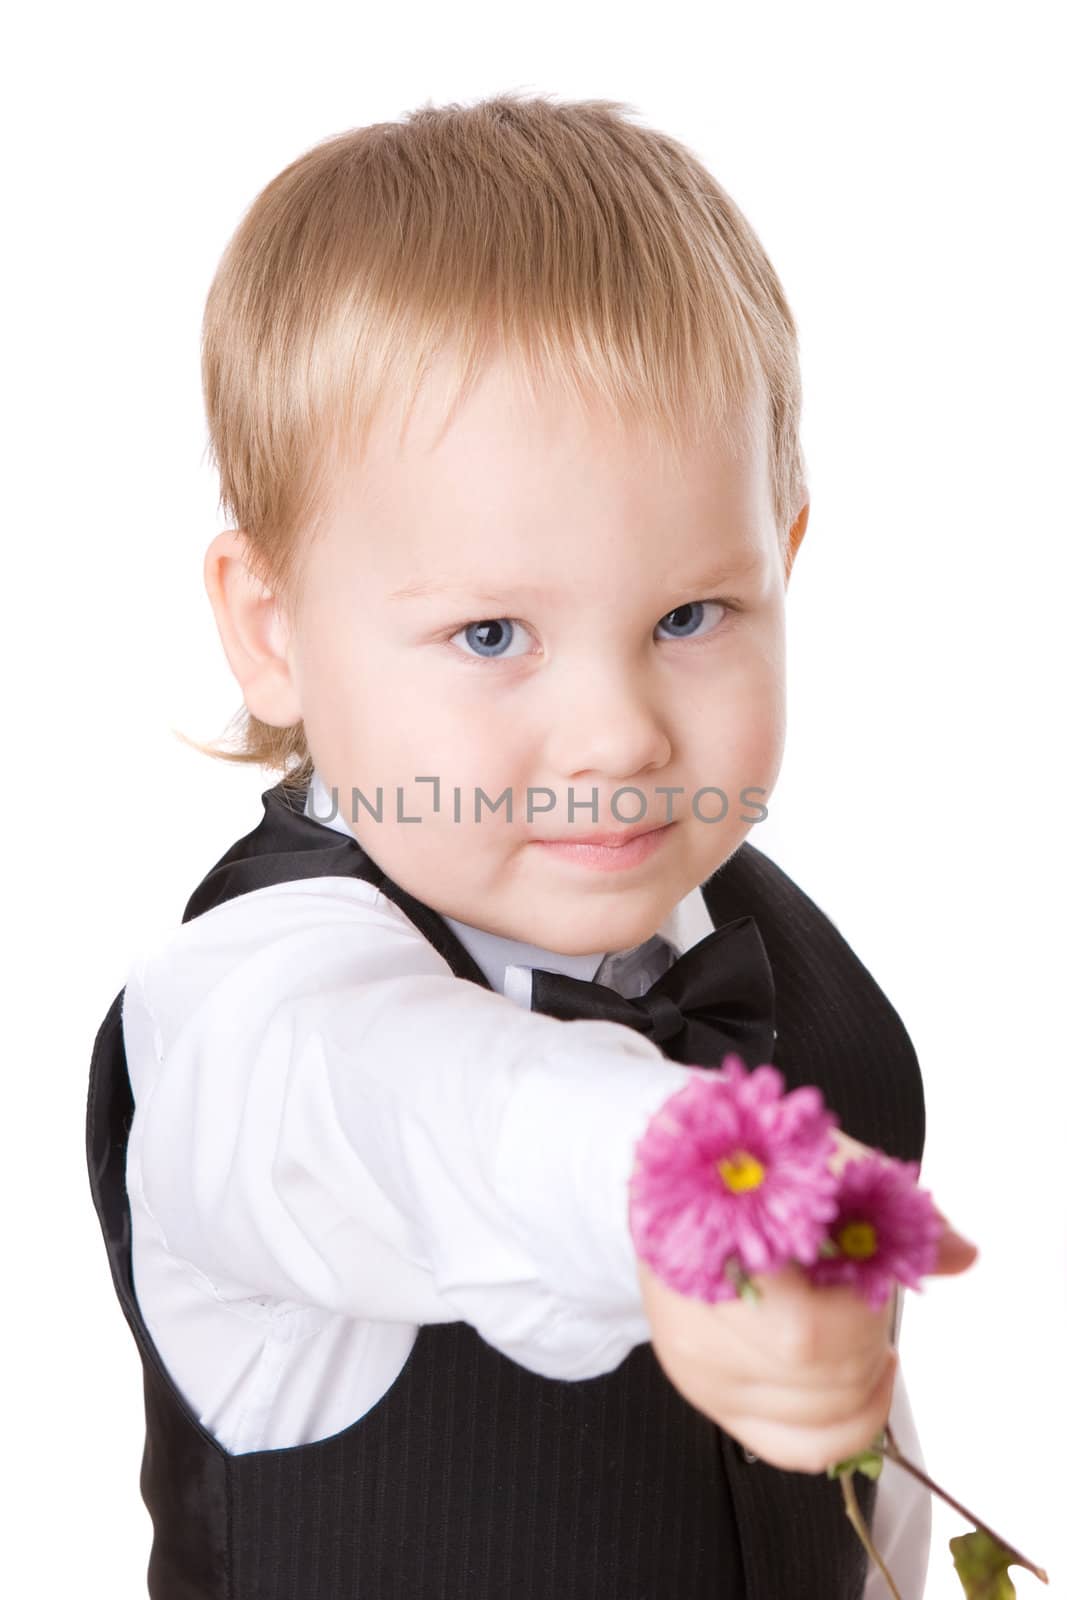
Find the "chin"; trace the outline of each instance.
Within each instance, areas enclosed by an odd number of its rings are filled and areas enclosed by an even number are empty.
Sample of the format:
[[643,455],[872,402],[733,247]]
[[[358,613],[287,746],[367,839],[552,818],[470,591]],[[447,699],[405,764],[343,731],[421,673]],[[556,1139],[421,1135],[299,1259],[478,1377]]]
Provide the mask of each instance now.
[[572,928],[572,938],[566,942],[561,942],[562,934],[558,924],[553,933],[554,942],[541,940],[535,941],[563,954],[580,955],[606,951],[611,952],[628,949],[644,942],[656,932],[668,913],[670,906],[650,908],[644,915],[619,913],[589,922],[582,922],[580,932]]

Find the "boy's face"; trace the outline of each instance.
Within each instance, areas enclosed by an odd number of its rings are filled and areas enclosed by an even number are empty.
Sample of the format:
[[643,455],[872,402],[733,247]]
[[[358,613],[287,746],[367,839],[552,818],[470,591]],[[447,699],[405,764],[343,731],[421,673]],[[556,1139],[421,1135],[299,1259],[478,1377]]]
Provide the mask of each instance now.
[[[778,549],[762,437],[747,458],[732,460],[713,437],[676,463],[666,443],[625,431],[563,399],[527,401],[505,367],[490,367],[435,447],[431,438],[440,418],[432,382],[420,396],[402,448],[378,429],[364,466],[338,478],[329,521],[308,552],[298,613],[271,624],[289,700],[263,689],[250,709],[265,720],[290,723],[296,705],[318,773],[364,847],[393,881],[438,911],[494,933],[571,954],[624,948],[648,938],[676,902],[734,853],[776,784],[785,737],[785,568]],[[639,847],[582,851],[543,844],[601,829],[625,839],[674,818]],[[384,812],[379,823],[362,802],[353,810],[353,785]]]

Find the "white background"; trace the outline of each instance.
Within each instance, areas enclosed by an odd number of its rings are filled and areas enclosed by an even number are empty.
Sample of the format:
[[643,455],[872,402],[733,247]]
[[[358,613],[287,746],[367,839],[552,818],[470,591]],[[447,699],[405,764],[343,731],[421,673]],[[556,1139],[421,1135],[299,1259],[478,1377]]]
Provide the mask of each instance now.
[[[1053,5],[803,3],[481,6],[216,4],[170,8],[109,4],[25,8],[8,30],[3,100],[7,437],[4,639],[10,712],[5,812],[9,994],[5,1113],[6,1440],[19,1481],[9,1484],[3,1559],[10,1594],[138,1600],[151,1536],[138,1488],[142,1427],[139,1361],[111,1285],[83,1161],[84,1100],[92,1039],[140,943],[180,917],[189,892],[232,840],[256,824],[270,775],[208,761],[173,736],[217,736],[238,704],[202,586],[202,553],[219,526],[199,389],[199,324],[209,280],[232,229],[261,186],[311,144],[346,127],[507,89],[618,99],[691,146],[744,209],[781,276],[800,329],[812,512],[789,594],[790,733],[770,821],[752,834],[836,920],[904,1018],[923,1062],[929,1119],[922,1181],[982,1255],[965,1277],[933,1279],[905,1301],[902,1359],[931,1474],[1053,1574],[1050,1590],[1013,1568],[1020,1596],[1067,1592],[1067,1552],[1061,1552],[1065,1245],[1062,998],[1063,460],[1063,65]],[[958,1600],[946,1540],[967,1525],[936,1502],[929,1600]]]

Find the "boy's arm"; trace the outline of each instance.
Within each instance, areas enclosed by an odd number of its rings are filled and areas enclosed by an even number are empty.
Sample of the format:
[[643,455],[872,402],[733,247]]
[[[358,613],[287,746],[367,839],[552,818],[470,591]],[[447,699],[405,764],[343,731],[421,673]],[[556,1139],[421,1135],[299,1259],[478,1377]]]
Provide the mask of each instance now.
[[653,1113],[694,1070],[666,1060],[651,1041],[618,1023],[555,1020],[453,975],[446,962],[388,899],[361,880],[321,879],[251,892],[181,926],[130,972],[123,1017],[135,1104],[126,1180],[156,1219],[170,1251],[192,1263],[227,1301],[271,1296],[372,1320],[413,1323],[465,1320],[512,1359],[546,1376],[582,1378],[610,1370],[648,1335],[627,1219],[627,1188],[635,1143]]

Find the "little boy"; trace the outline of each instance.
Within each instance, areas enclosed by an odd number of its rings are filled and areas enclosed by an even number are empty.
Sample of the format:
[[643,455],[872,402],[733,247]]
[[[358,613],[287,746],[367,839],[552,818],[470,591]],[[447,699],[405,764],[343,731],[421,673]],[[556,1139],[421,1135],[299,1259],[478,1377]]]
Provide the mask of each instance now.
[[[245,708],[239,749],[209,752],[281,771],[258,825],[226,851],[193,891],[180,926],[136,960],[98,1035],[89,1094],[89,1169],[117,1289],[144,1361],[147,1436],[141,1486],[155,1526],[148,1585],[154,1600],[505,1600],[871,1600],[885,1593],[823,1468],[870,1443],[888,1416],[906,1453],[921,1459],[894,1350],[900,1315],[872,1312],[852,1291],[812,1291],[797,1268],[761,1281],[764,1301],[706,1305],[674,1295],[636,1257],[626,1218],[635,1143],[660,1105],[729,1050],[821,1089],[851,1138],[904,1159],[922,1158],[924,1117],[920,1070],[902,1022],[834,925],[747,836],[775,785],[784,748],[784,591],[807,523],[794,326],[776,275],[743,216],[688,150],[623,118],[620,104],[503,97],[344,133],[313,148],[266,186],[231,239],[210,291],[204,326],[204,396],[230,528],[208,548],[206,586]],[[929,1498],[895,1467],[856,1485],[876,1541],[907,1600],[921,1594],[929,1536]]]

